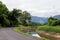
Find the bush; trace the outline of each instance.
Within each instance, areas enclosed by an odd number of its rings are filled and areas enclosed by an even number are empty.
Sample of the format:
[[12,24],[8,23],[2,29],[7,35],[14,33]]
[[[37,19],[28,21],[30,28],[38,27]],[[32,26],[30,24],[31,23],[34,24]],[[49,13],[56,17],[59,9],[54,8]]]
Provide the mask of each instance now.
[[60,26],[39,26],[38,29],[41,30],[48,31],[46,32],[51,32],[60,33]]
[[55,20],[57,21],[54,21],[50,24],[53,26],[55,26],[60,25],[60,20]]

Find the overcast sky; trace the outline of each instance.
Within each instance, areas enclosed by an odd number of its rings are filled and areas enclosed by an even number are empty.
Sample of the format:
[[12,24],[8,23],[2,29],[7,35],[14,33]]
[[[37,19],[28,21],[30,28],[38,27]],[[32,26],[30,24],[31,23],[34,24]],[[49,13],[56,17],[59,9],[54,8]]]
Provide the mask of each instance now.
[[6,3],[6,6],[10,9],[8,10],[13,10],[11,9],[16,8],[29,11],[31,14],[31,15],[36,16],[43,17],[47,17],[56,15],[60,15],[60,0],[1,0],[5,5]]

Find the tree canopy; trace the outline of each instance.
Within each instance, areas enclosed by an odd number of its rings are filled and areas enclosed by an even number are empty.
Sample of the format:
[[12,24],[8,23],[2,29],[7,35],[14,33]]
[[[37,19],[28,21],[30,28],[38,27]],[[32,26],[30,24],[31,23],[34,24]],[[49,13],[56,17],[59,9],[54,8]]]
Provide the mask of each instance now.
[[[11,11],[9,11],[5,4],[3,4],[0,0],[0,25],[4,27],[6,27],[11,26],[9,27],[13,26],[24,25],[28,25],[29,21],[30,23],[31,17],[31,16],[29,12],[20,10],[21,9],[14,9]],[[28,22],[28,23],[27,24],[27,22]]]
[[60,25],[60,20],[52,17],[49,17],[48,21],[48,25],[53,26],[55,26]]

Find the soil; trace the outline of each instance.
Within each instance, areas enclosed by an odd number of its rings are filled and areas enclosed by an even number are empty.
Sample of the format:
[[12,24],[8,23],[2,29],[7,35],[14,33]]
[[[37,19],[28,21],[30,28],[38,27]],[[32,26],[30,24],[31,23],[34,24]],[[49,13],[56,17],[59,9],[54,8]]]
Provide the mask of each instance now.
[[60,40],[60,34],[56,34],[50,33],[43,31],[37,31],[38,33],[39,34],[44,37],[50,38],[52,40]]

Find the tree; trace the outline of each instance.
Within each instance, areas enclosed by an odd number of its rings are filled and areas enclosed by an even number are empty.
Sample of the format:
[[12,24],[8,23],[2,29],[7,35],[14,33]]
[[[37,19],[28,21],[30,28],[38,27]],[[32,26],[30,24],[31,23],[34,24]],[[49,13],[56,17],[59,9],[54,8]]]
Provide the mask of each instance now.
[[8,19],[9,17],[10,23],[11,26],[15,26],[19,24],[20,20],[19,22],[19,18],[21,15],[21,10],[17,9],[13,9],[10,13]]
[[52,26],[56,26],[60,25],[60,20],[56,20],[52,22]]
[[18,9],[14,9],[11,11],[9,11],[5,4],[3,4],[0,0],[0,25],[5,26],[3,27],[8,27],[8,26],[12,27],[13,26],[17,26],[21,24],[24,25],[28,25],[31,19],[31,17],[30,13],[26,12],[28,11],[23,11]]
[[26,25],[28,24],[29,25],[31,21],[31,16],[29,12],[25,11],[23,13],[23,18]]
[[3,26],[8,26],[10,22],[9,23],[8,17],[9,11],[5,4],[3,4],[0,0],[0,24]]
[[3,4],[0,0],[0,14],[4,14],[7,15],[9,11],[5,4]]
[[56,19],[57,18],[50,17],[48,20],[48,25],[53,26],[55,26],[60,25],[60,20]]

